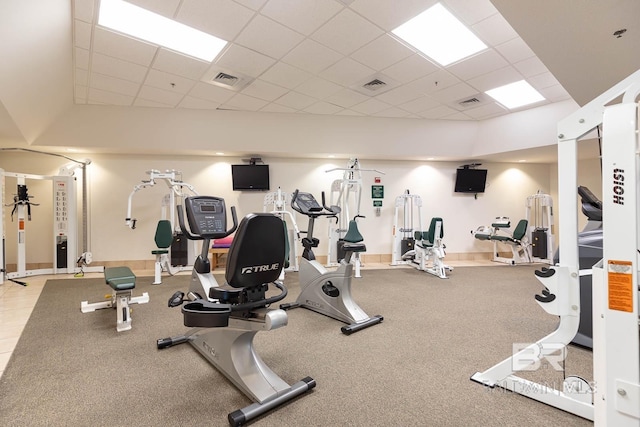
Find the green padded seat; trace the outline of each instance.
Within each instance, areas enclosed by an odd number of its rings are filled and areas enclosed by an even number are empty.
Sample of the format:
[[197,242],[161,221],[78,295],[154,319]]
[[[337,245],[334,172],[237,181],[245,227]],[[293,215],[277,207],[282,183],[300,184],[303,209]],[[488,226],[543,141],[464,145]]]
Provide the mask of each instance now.
[[111,286],[114,290],[118,291],[127,290],[135,288],[135,283],[136,277],[130,269],[129,267],[123,266],[118,267],[113,267],[105,268],[104,272],[106,283]]

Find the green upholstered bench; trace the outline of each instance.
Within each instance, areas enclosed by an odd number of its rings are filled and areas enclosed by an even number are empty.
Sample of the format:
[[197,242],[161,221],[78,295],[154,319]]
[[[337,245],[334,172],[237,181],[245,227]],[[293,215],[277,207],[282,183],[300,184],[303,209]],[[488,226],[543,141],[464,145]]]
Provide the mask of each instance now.
[[149,297],[147,292],[137,297],[132,297],[132,291],[135,287],[136,277],[129,267],[123,266],[118,267],[109,267],[104,269],[105,281],[115,292],[107,296],[109,300],[90,304],[86,301],[81,301],[81,311],[84,313],[106,308],[115,308],[117,313],[117,320],[116,329],[119,332],[131,329],[131,313],[130,304],[143,304],[149,302]]
[[110,285],[113,289],[117,291],[124,290],[129,290],[135,288],[136,277],[130,269],[131,268],[124,266],[119,267],[113,267],[105,268],[104,272],[106,283]]

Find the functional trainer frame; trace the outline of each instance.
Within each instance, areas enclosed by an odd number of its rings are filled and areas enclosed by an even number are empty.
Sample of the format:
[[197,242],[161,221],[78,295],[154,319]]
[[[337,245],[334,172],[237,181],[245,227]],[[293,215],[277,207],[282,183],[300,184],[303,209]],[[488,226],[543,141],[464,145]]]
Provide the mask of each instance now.
[[[637,100],[640,95],[640,71],[637,71],[559,123],[558,146],[560,228],[561,259],[558,265],[536,272],[537,277],[546,287],[535,299],[547,312],[560,318],[559,326],[555,331],[485,371],[474,374],[470,379],[490,387],[502,387],[593,421],[596,426],[637,427],[640,422],[640,337],[638,293],[638,249],[640,241],[640,195],[638,185],[640,174],[638,122],[639,110]],[[604,258],[593,267],[593,304],[594,332],[593,349],[595,390],[574,377],[564,381],[564,390],[557,390],[514,375],[569,344],[577,333],[580,319],[580,296],[578,239],[577,160],[577,141],[603,124],[603,202]],[[609,105],[621,96],[622,103]]]

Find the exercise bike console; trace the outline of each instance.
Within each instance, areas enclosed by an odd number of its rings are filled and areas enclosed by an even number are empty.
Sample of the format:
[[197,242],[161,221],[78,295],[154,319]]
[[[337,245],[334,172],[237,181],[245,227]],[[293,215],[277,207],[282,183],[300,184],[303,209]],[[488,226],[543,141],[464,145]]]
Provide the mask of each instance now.
[[231,211],[233,220],[233,227],[229,230],[226,229],[227,225],[227,220],[226,209],[224,199],[212,196],[198,196],[185,198],[185,208],[190,230],[185,229],[183,210],[178,208],[178,216],[180,227],[183,232],[190,240],[219,239],[228,236],[236,230],[238,224],[235,207],[231,207]]

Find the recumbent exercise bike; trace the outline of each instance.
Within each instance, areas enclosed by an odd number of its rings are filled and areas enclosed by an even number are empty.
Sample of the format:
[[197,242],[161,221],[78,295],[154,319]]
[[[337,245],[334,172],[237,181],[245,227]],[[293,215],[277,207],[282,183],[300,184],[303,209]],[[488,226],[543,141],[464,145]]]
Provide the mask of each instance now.
[[290,206],[296,211],[309,217],[308,228],[302,242],[304,248],[299,270],[301,291],[295,303],[283,304],[279,307],[285,310],[298,307],[304,307],[348,324],[340,329],[347,335],[377,324],[383,321],[383,317],[379,315],[369,317],[364,311],[353,299],[351,293],[351,282],[353,275],[353,265],[350,261],[354,252],[365,252],[366,246],[362,243],[349,242],[346,238],[343,245],[344,255],[337,270],[333,271],[328,270],[317,261],[313,252],[313,248],[319,246],[319,239],[313,237],[313,232],[315,219],[322,216],[335,217],[340,212],[340,208],[336,206],[326,207],[323,191],[322,196],[323,206],[320,206],[312,194],[296,190],[293,195]]
[[[227,231],[226,211],[224,199],[208,196],[187,197],[184,202],[190,229],[185,227],[182,209],[179,205],[178,216],[180,227],[189,240],[203,240],[202,252],[197,258],[191,280],[190,291],[185,302],[183,292],[177,292],[169,299],[169,306],[174,307],[187,302],[182,308],[185,326],[193,328],[184,335],[157,340],[157,348],[161,349],[187,342],[191,343],[204,357],[255,403],[228,415],[229,424],[238,426],[312,389],[316,384],[314,379],[307,377],[290,386],[269,368],[255,352],[253,342],[256,333],[287,326],[287,313],[280,309],[268,309],[269,305],[285,298],[288,290],[277,280],[283,267],[285,252],[285,243],[282,222],[278,217],[267,213],[248,214],[238,226],[235,208],[231,208],[234,226]],[[211,239],[226,237],[238,228],[229,252],[225,274],[226,283],[220,287],[211,273],[208,258],[208,250]],[[280,290],[280,294],[267,298],[266,294],[270,283]],[[205,289],[208,294],[200,295]]]

